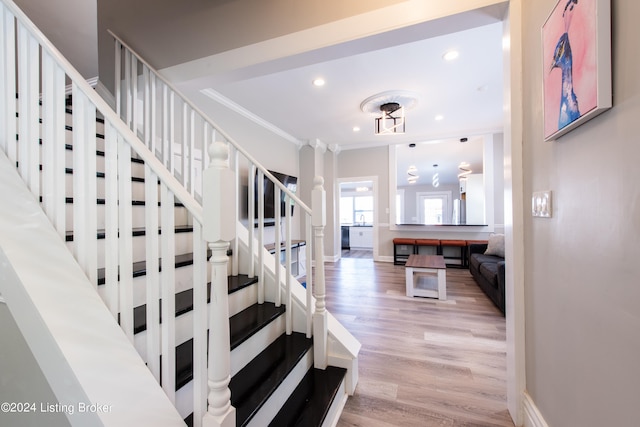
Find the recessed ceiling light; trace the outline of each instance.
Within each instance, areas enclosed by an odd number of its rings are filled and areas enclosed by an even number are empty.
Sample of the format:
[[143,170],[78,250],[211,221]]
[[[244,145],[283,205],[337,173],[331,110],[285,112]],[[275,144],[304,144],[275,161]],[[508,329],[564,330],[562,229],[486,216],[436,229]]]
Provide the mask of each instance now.
[[313,80],[313,85],[317,87],[320,87],[325,85],[325,80],[322,78],[317,78]]
[[439,121],[443,120],[444,118],[444,116],[442,115],[436,115],[434,118],[434,120]]
[[353,132],[358,132],[360,131],[360,127],[356,126],[353,127]]
[[447,61],[451,61],[459,57],[459,52],[455,50],[449,50],[451,51],[448,51],[443,55],[443,59]]

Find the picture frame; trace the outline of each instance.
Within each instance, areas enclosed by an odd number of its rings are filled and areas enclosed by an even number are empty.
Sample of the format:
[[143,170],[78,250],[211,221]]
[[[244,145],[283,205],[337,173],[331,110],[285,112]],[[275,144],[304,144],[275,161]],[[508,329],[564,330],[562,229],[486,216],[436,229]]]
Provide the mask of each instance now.
[[612,107],[611,58],[611,11],[610,0],[558,0],[541,29],[543,62],[543,133],[545,141],[555,140]]

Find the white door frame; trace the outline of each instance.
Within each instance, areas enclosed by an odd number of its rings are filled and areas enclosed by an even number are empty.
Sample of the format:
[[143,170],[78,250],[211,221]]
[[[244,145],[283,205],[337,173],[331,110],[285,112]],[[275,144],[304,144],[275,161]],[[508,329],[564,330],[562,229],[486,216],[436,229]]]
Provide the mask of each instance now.
[[[379,212],[378,201],[378,176],[366,176],[362,177],[345,177],[337,179],[338,189],[338,203],[341,193],[340,185],[343,183],[356,182],[368,181],[372,182],[373,204],[373,260],[378,262],[379,254],[378,241],[379,227],[378,210]],[[341,250],[338,255],[341,257]],[[339,222],[336,226],[340,227]]]

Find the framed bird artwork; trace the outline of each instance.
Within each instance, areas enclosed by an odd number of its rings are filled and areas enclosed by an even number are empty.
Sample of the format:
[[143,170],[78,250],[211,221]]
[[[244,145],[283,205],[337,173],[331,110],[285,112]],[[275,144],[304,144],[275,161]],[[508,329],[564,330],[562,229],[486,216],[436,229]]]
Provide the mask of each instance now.
[[611,65],[611,27],[610,0],[558,0],[542,28],[543,76],[543,106],[544,140],[548,141],[556,139],[610,108],[612,104]]

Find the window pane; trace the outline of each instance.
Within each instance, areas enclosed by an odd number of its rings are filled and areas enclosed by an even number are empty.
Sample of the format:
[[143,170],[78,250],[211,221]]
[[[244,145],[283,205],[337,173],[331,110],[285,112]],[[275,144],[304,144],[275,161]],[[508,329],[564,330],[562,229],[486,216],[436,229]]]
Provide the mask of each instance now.
[[355,204],[355,209],[358,210],[365,210],[372,211],[373,209],[373,197],[371,196],[359,196],[361,197],[356,197],[354,198]]
[[352,224],[354,216],[353,207],[353,197],[341,197],[340,202],[340,222],[344,224]]
[[424,198],[424,210],[425,224],[442,224],[443,218],[443,200],[440,198]]

